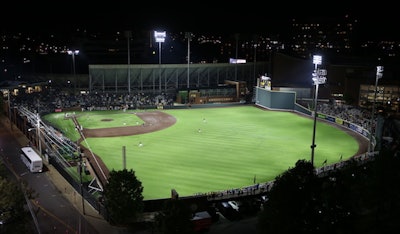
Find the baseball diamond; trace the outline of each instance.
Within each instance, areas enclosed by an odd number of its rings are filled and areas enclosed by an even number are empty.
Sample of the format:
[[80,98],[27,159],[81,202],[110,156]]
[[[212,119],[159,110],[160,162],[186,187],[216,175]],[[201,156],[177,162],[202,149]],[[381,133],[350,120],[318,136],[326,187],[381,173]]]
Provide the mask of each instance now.
[[[210,145],[214,137],[232,138],[232,143],[238,136],[251,138],[252,134],[256,135],[254,139],[250,139],[255,145],[252,147],[261,148],[257,153],[265,151],[265,155],[276,154],[275,149],[267,149],[272,146],[266,141],[272,142],[276,141],[277,133],[273,136],[265,133],[266,136],[261,135],[248,123],[240,121],[240,117],[237,123],[229,123],[232,120],[237,118],[232,115],[243,117],[248,117],[247,114],[256,111],[259,116],[261,111],[265,111],[266,116],[271,114],[276,116],[270,118],[284,118],[280,115],[287,116],[285,115],[297,116],[296,118],[300,119],[300,125],[307,125],[306,131],[311,131],[311,118],[290,112],[271,111],[257,107],[251,106],[245,106],[241,107],[215,108],[195,109],[190,108],[186,110],[156,110],[138,111],[130,110],[129,114],[134,114],[144,122],[134,126],[123,126],[95,129],[83,128],[82,132],[87,141],[88,145],[80,139],[81,143],[85,148],[85,154],[95,171],[102,171],[106,174],[104,179],[100,178],[104,184],[107,179],[109,170],[114,169],[118,170],[121,166],[110,166],[108,162],[112,160],[120,162],[117,158],[123,158],[119,156],[121,151],[117,147],[115,151],[116,157],[112,159],[106,158],[100,153],[95,152],[104,152],[103,147],[110,145],[111,149],[115,145],[117,141],[121,141],[120,146],[125,143],[121,142],[134,141],[133,145],[128,145],[127,161],[134,160],[134,168],[140,179],[144,170],[150,171],[154,170],[165,171],[166,177],[170,176],[169,173],[180,173],[179,168],[187,166],[191,170],[186,171],[188,183],[196,184],[196,178],[192,178],[192,174],[203,169],[196,167],[202,163],[191,165],[173,165],[173,162],[163,162],[161,157],[154,155],[154,151],[146,151],[151,148],[157,147],[160,139],[166,142],[171,142],[172,145],[168,146],[163,145],[164,149],[159,149],[159,151],[172,151],[177,150],[174,156],[167,160],[176,159],[176,163],[189,163],[185,161],[179,162],[181,158],[185,156],[178,152],[187,153],[181,148],[194,148],[198,151],[202,151],[207,152],[214,147]],[[342,155],[346,158],[364,153],[367,151],[368,144],[366,139],[360,135],[350,130],[331,123],[325,123],[330,126],[328,131],[332,132],[331,139],[327,138],[328,141],[334,142],[340,145],[341,141],[348,141],[349,137],[354,140],[356,146],[356,150],[350,149],[351,155]],[[192,116],[197,116],[198,120],[198,125],[191,127],[194,129],[179,130],[183,132],[175,134],[181,134],[181,141],[188,143],[181,145],[174,140],[176,136],[168,135],[169,133],[162,134],[159,136],[153,134],[156,132],[166,132],[161,130],[166,130],[178,123],[174,128],[178,128],[179,125],[184,125],[185,118],[178,113],[193,113],[188,118],[195,118]],[[161,194],[151,194],[148,192],[150,187],[155,185],[158,180],[150,175],[146,175],[147,179],[143,180],[145,189],[144,191],[145,199],[154,199],[168,197],[171,187],[176,186],[178,193],[180,192],[179,185],[172,183],[166,186],[165,191]],[[289,125],[288,130],[294,133],[288,133],[289,136],[283,137],[281,135],[279,140],[284,146],[284,142],[294,137],[307,142],[298,152],[297,158],[302,157],[308,159],[310,150],[309,146],[311,139],[304,140],[304,135],[312,133],[306,132],[296,133],[296,130]],[[272,179],[286,169],[295,163],[295,161],[288,162],[287,159],[275,159],[274,164],[287,163],[285,167],[280,169],[273,169],[275,175],[269,178],[261,176],[261,172],[255,170],[248,182],[239,182],[243,187],[253,183],[253,178],[257,177],[257,181],[261,181],[265,182]],[[209,165],[212,169],[221,168],[218,170],[230,169],[224,167],[229,163],[221,161],[223,157],[214,155],[213,164],[221,164],[219,165]],[[209,138],[201,145],[195,145],[190,138],[183,135],[188,133],[196,137],[203,136]],[[218,148],[224,148],[226,152],[234,156],[239,150],[235,150],[235,146],[229,143],[224,143]],[[232,184],[221,187],[221,185],[207,189],[207,185],[203,188],[199,188],[198,192],[209,192],[216,188],[223,189],[232,189]],[[226,118],[226,123],[212,123],[214,122],[220,121],[220,117],[213,117],[211,113],[218,115],[224,114],[232,117]],[[318,149],[325,152],[323,140],[324,136],[320,135],[317,139]],[[230,130],[223,131],[232,131],[231,133],[225,132],[224,134],[215,132],[218,128],[226,124]],[[244,134],[241,127],[236,127],[238,130],[232,129],[231,124],[235,125],[244,125],[251,132]],[[150,166],[148,160],[152,159],[153,156],[160,168],[155,169]],[[246,160],[261,160],[258,158],[252,158],[249,156],[239,156],[242,157],[250,157],[239,162],[246,163]],[[221,176],[225,178],[224,176],[230,176],[235,177],[235,170]],[[209,158],[204,155],[199,159],[193,158],[194,163],[202,159],[206,160]],[[329,161],[331,164],[334,160],[339,161],[339,155],[334,159],[330,158]],[[182,195],[193,195],[186,191],[182,191]],[[107,111],[104,111],[104,119],[111,119],[106,115]],[[265,126],[265,131],[274,131],[276,130],[270,129]],[[164,168],[168,165],[172,165],[177,168]],[[269,165],[265,165],[265,170],[271,170]],[[319,166],[326,159],[319,159]],[[207,173],[213,174],[212,171],[203,170]],[[336,135],[337,129],[342,135]],[[233,158],[231,164],[237,164]],[[100,141],[94,148],[95,141]],[[77,114],[77,120],[79,125],[79,114]],[[151,141],[147,139],[153,138],[157,140]],[[288,144],[293,148],[296,144]],[[92,148],[94,152],[90,152],[88,148]],[[214,144],[220,144],[216,139]],[[186,155],[185,160],[192,155]],[[246,153],[239,153],[239,155],[246,155]],[[250,165],[243,165],[244,169]],[[248,173],[242,176],[249,177]],[[228,112],[235,110],[234,114]],[[153,137],[148,136],[150,132]],[[167,131],[172,133],[172,129]],[[191,153],[195,158],[195,153]],[[210,127],[214,124],[217,126]],[[251,152],[252,148],[247,151]],[[281,153],[286,154],[283,150]],[[221,174],[216,177],[220,178]],[[269,119],[265,121],[273,121]],[[242,147],[250,147],[246,145]],[[257,172],[257,176],[253,175]],[[236,186],[241,187],[237,183]],[[261,161],[259,163],[266,163]],[[220,111],[220,114],[216,114]],[[251,119],[247,121],[253,121]],[[320,128],[324,127],[325,124]]]

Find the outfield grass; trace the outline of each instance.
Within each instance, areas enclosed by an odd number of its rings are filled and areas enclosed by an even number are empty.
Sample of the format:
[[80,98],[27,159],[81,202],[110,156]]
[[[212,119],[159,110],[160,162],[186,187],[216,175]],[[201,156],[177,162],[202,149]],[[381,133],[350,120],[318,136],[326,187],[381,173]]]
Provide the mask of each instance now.
[[[244,187],[252,184],[255,178],[257,183],[273,180],[276,176],[293,167],[297,161],[301,159],[310,160],[313,125],[313,119],[300,116],[290,112],[268,111],[251,106],[190,109],[180,110],[161,110],[176,117],[177,121],[173,126],[161,131],[132,136],[99,138],[87,138],[86,142],[95,154],[99,155],[110,170],[120,170],[123,166],[122,147],[126,146],[126,168],[133,169],[144,188],[143,195],[146,200],[170,197],[171,189],[176,189],[180,196],[185,196],[201,193]],[[326,123],[318,122],[316,130],[316,144],[314,162],[315,166],[319,168],[326,159],[329,164],[339,161],[341,156],[345,159],[357,153],[358,149],[358,142],[345,132]],[[111,118],[116,125],[130,121],[126,117],[128,112],[113,112],[103,111],[94,113],[88,112],[79,112],[78,122],[82,123],[84,119],[93,119],[82,126],[97,128],[105,124],[101,121],[96,121],[89,115],[102,115],[97,119]],[[129,115],[136,124],[136,115]],[[143,147],[139,147],[139,142],[143,142]]]

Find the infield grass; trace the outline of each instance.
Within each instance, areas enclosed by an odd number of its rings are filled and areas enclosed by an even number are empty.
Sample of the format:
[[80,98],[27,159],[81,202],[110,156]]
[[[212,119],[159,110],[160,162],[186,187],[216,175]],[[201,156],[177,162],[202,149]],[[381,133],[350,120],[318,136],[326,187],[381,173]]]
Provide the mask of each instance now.
[[[145,200],[171,197],[171,189],[175,189],[181,196],[245,187],[253,184],[254,180],[258,183],[270,181],[288,169],[294,167],[296,162],[302,159],[310,161],[313,125],[313,119],[301,116],[291,112],[270,111],[251,106],[234,106],[236,107],[160,110],[174,116],[177,120],[176,124],[164,130],[139,135],[119,137],[87,138],[83,145],[87,144],[94,153],[100,156],[109,169],[119,170],[123,169],[123,147],[126,147],[126,167],[135,171],[136,175],[144,187],[143,195]],[[358,152],[358,141],[345,132],[324,122],[317,122],[314,163],[317,168],[326,160],[330,164],[352,156]],[[83,126],[95,128],[105,127],[105,123],[99,119],[110,118],[118,127],[125,123],[136,124],[137,118],[132,109],[125,112],[121,111],[79,112],[78,120]],[[100,115],[97,120],[91,115]],[[91,119],[88,123],[84,124],[85,119]],[[139,143],[144,144],[140,148]]]

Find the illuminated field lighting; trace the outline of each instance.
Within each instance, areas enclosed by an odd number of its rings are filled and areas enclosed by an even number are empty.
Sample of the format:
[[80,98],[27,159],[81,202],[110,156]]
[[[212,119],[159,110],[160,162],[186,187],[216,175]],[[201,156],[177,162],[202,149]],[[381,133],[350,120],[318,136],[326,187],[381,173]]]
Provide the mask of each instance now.
[[162,43],[165,42],[166,32],[167,31],[157,32],[159,31],[154,31],[154,35],[156,42]]
[[377,144],[373,142],[374,127],[372,127],[376,124],[375,119],[375,112],[377,95],[378,81],[378,80],[382,78],[383,76],[384,67],[382,66],[377,66],[376,69],[376,73],[374,91],[374,97],[372,105],[371,117],[370,124],[370,129],[369,140],[368,151],[370,154],[373,150],[374,152],[375,144]]
[[313,63],[315,66],[314,72],[312,74],[312,79],[314,83],[315,87],[314,107],[314,111],[313,116],[314,114],[313,132],[311,148],[312,149],[311,154],[311,163],[314,167],[314,153],[316,145],[315,143],[316,131],[317,113],[318,93],[319,86],[320,84],[324,84],[326,83],[326,79],[327,71],[324,69],[319,69],[318,66],[322,64],[322,56],[317,55],[313,55]]
[[73,70],[74,80],[75,78],[74,87],[74,92],[76,92],[77,77],[76,76],[75,60],[75,55],[78,55],[79,54],[79,50],[68,50],[67,53],[72,56]]
[[158,32],[159,31],[154,31],[154,33],[155,41],[158,42],[159,46],[159,90],[161,93],[161,43],[165,43],[166,31]]
[[246,63],[246,59],[238,59],[230,58],[230,62],[228,63],[233,64],[245,64]]
[[323,64],[322,63],[322,56],[318,55],[314,55],[313,58],[313,64],[315,64],[315,66]]

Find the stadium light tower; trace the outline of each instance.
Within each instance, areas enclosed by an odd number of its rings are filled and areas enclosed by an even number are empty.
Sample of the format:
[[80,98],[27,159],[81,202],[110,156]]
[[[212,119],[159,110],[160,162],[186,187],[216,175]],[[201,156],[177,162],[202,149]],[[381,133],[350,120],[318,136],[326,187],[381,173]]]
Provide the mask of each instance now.
[[161,93],[161,43],[165,43],[166,31],[158,32],[160,31],[154,31],[154,33],[155,41],[158,42],[159,46],[158,45],[159,49],[159,90]]
[[131,84],[130,77],[131,79],[130,74],[130,62],[131,64],[130,57],[130,41],[132,37],[132,32],[130,31],[125,31],[125,35],[127,39],[127,47],[128,55],[127,59],[128,67],[128,92],[130,95],[131,91]]
[[67,53],[72,56],[73,69],[73,73],[75,81],[74,87],[74,91],[76,91],[76,86],[77,80],[76,76],[75,61],[75,55],[78,55],[79,54],[79,50],[68,50]]
[[318,65],[322,64],[322,56],[317,55],[313,55],[313,62],[315,66],[314,68],[314,72],[312,74],[312,79],[314,83],[315,87],[314,111],[313,135],[312,135],[311,156],[311,162],[314,167],[314,153],[316,145],[315,144],[316,127],[317,117],[317,108],[318,92],[319,84],[323,84],[326,83],[326,79],[327,71],[324,69],[320,69],[319,70]]
[[187,47],[187,89],[189,89],[190,85],[190,46],[191,36],[191,32],[187,32],[186,31],[185,36],[187,39],[187,44],[188,42]]
[[370,124],[370,131],[369,140],[368,151],[369,153],[374,150],[375,147],[373,146],[375,145],[372,140],[373,140],[373,129],[374,122],[376,126],[375,117],[375,110],[377,95],[377,91],[378,81],[381,77],[382,79],[384,67],[382,66],[377,66],[376,69],[376,76],[374,90],[374,97],[372,107],[371,119]]

